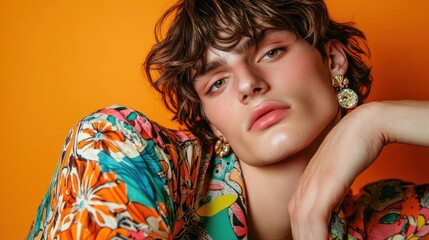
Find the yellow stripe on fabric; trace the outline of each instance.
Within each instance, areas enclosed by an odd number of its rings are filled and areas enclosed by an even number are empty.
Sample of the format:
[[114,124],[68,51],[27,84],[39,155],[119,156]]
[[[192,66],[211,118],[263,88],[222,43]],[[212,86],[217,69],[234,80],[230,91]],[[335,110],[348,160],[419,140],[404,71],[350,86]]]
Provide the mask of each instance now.
[[202,207],[197,210],[197,214],[201,216],[208,217],[210,217],[227,208],[233,204],[236,200],[237,199],[237,195],[223,195],[219,197],[202,206]]

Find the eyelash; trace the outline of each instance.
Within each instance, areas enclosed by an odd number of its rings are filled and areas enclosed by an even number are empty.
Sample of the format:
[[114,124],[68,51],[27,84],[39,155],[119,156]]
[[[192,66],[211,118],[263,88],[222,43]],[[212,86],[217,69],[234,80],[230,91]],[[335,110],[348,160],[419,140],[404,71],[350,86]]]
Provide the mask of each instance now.
[[[264,61],[268,61],[278,56],[284,52],[285,50],[285,48],[281,48],[283,47],[279,48],[275,48],[268,51],[267,51],[259,61],[260,62]],[[273,51],[275,55],[270,57],[267,56],[270,55],[268,54],[273,54]],[[267,57],[269,58],[268,59],[264,59]]]
[[[213,94],[219,91],[220,88],[226,83],[228,79],[226,78],[222,78],[217,80],[212,84],[211,84],[210,88],[209,88],[207,93],[209,94]],[[221,83],[222,85],[218,87],[216,88],[218,89],[214,90],[215,86],[221,81],[222,81]]]
[[[259,61],[259,62],[268,61],[269,61],[285,52],[286,49],[282,47],[278,48],[275,48],[268,51],[267,51]],[[212,85],[211,83],[210,87],[207,92],[208,95],[214,94],[218,92],[228,80],[228,78],[223,78],[216,80]],[[215,86],[220,83],[220,80],[222,85],[217,87]],[[274,54],[274,56],[267,56],[271,54]],[[268,59],[263,59],[266,57],[268,57]],[[213,89],[216,87],[218,89]]]

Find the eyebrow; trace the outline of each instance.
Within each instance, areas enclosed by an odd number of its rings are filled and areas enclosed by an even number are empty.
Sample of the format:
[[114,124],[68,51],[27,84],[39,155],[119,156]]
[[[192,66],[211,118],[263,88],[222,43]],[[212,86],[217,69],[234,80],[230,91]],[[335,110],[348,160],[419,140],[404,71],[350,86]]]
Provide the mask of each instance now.
[[[232,50],[232,52],[239,54],[241,54],[245,52],[250,48],[256,45],[263,40],[266,36],[268,32],[274,32],[277,30],[269,28],[268,29],[264,29],[258,32],[254,37],[255,38],[247,38],[244,40],[238,43]],[[203,63],[202,65],[197,72],[194,78],[196,80],[200,77],[220,67],[226,60],[223,58],[219,57],[213,61],[211,61],[207,63]]]

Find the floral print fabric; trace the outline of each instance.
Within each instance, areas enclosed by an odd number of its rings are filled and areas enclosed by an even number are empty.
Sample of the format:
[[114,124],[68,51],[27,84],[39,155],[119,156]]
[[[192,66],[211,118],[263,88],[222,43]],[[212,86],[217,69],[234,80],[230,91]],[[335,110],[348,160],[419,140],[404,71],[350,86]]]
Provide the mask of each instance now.
[[[73,127],[66,139],[53,180],[37,212],[36,218],[28,235],[28,239],[247,239],[246,208],[246,194],[239,164],[234,154],[221,158],[215,157],[211,149],[203,152],[199,140],[185,131],[174,131],[164,128],[149,120],[140,113],[121,106],[114,106],[101,110],[85,118]],[[357,200],[353,200],[351,195],[347,196],[339,210],[333,213],[330,228],[333,239],[422,239],[429,234],[429,186],[417,186],[399,181],[388,181],[367,186]]]
[[332,234],[334,239],[351,239],[349,240],[362,239],[380,240],[389,239],[394,240],[407,239],[411,240],[424,239],[429,239],[429,185],[416,185],[398,180],[392,179],[373,183],[365,186],[359,196],[355,200],[350,193],[343,199],[342,207],[338,214],[331,219]]

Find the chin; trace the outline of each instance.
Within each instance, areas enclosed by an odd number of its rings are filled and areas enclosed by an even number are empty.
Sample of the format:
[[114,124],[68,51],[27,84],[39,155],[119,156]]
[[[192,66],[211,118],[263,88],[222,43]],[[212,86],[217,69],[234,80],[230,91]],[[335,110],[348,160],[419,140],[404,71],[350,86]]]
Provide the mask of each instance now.
[[[281,126],[276,128],[272,128],[257,137],[256,141],[247,142],[246,147],[239,149],[235,152],[239,160],[250,166],[259,167],[291,161],[297,157],[304,158],[307,160],[314,154],[313,144],[312,144],[320,133],[315,130],[299,132],[288,127]],[[230,146],[234,149],[234,146]]]
[[274,137],[273,137],[268,141],[269,145],[265,145],[266,158],[262,161],[260,165],[275,164],[275,163],[291,161],[293,159],[298,158],[302,158],[308,160],[313,156],[314,152],[313,144],[317,138],[318,134],[312,134],[309,133],[305,134],[299,134],[295,136],[283,134],[278,134]]
[[242,162],[250,166],[257,167],[262,167],[271,165],[275,165],[279,163],[284,163],[295,157],[303,148],[297,148],[296,145],[291,147],[290,144],[284,144],[267,146],[266,144],[258,146],[261,146],[257,151],[247,152],[241,156],[239,153],[236,153],[238,158]]

